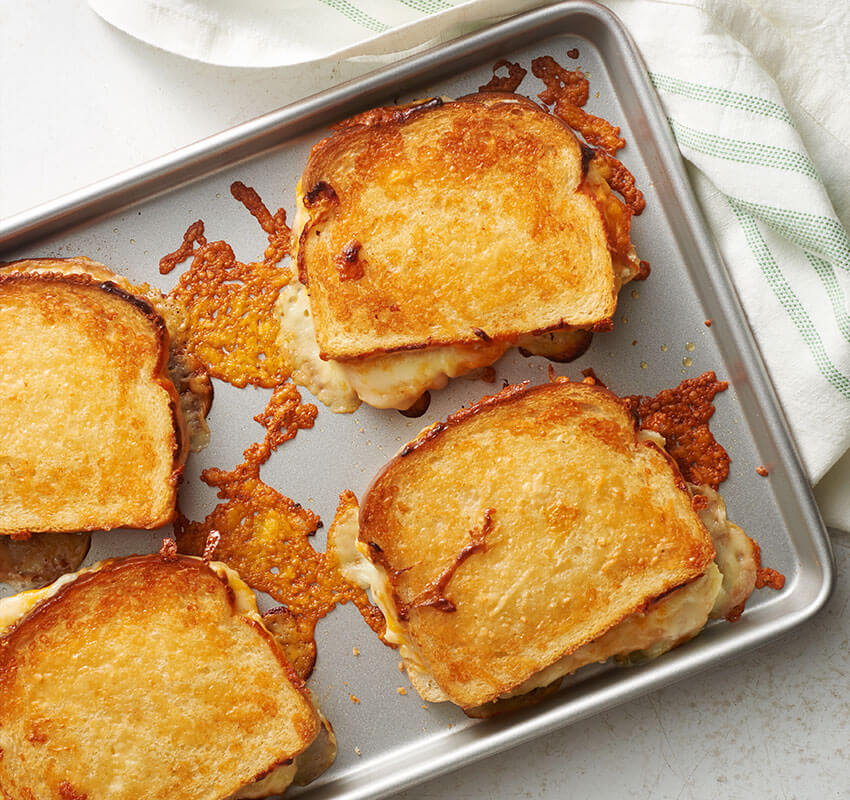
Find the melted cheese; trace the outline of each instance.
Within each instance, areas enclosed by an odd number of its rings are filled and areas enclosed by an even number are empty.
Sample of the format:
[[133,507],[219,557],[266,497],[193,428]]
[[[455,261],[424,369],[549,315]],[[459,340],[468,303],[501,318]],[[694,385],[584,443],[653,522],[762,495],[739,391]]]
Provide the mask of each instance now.
[[322,360],[319,355],[309,303],[308,292],[295,275],[290,282],[281,289],[275,309],[280,321],[279,341],[283,349],[289,353],[293,366],[292,376],[294,381],[308,390],[335,413],[350,413],[358,408],[360,401],[338,362]]
[[[600,215],[606,218],[606,231],[616,231],[618,220],[610,215],[617,213],[607,201],[612,193],[610,186],[601,173],[595,161],[591,160],[585,178],[585,186],[596,196]],[[631,281],[640,270],[640,262],[633,244],[629,242],[629,249],[624,253],[617,252],[609,248],[614,276],[614,295],[618,294],[623,285]]]
[[[293,380],[309,390],[335,413],[347,413],[355,410],[361,399],[376,408],[408,409],[426,390],[443,388],[450,379],[477,368],[490,365],[500,358],[509,345],[493,343],[442,347],[381,355],[350,361],[323,360],[320,356],[306,288],[295,275],[288,285],[281,291],[276,308],[281,321],[281,343],[291,354],[293,361]],[[297,262],[297,244],[302,229],[310,219],[304,203],[300,181],[297,187],[296,215],[293,225],[293,262]]]
[[691,486],[692,493],[701,494],[708,499],[708,506],[699,512],[700,517],[711,535],[716,548],[716,561],[723,576],[723,583],[711,613],[712,618],[724,618],[745,602],[755,588],[756,577],[758,569],[758,557],[755,542],[747,536],[744,530],[727,519],[725,503],[719,494],[707,486]]
[[491,343],[479,345],[455,345],[376,356],[357,361],[337,362],[346,378],[359,397],[368,404],[378,408],[408,409],[425,391],[442,389],[450,379],[496,362],[509,347],[507,343]]
[[653,604],[647,611],[632,614],[600,637],[558,660],[509,692],[501,695],[500,699],[518,696],[548,685],[591,663],[603,662],[614,656],[621,661],[643,660],[654,658],[697,634],[707,621],[722,582],[722,577],[716,564],[712,563],[703,575]]
[[664,451],[666,447],[666,439],[660,434],[655,431],[646,429],[639,429],[637,435],[638,442],[651,442]]
[[[376,408],[405,410],[411,407],[425,391],[443,389],[450,379],[496,362],[514,342],[495,342],[461,345],[448,345],[412,351],[383,354],[356,360],[337,361],[321,359],[316,340],[308,293],[296,276],[281,292],[276,309],[281,321],[281,343],[291,354],[294,363],[293,380],[305,387],[335,413],[353,412],[361,400]],[[558,331],[559,343],[552,344],[553,334],[523,335],[518,343],[531,352],[546,355],[551,351],[556,355],[563,349],[572,354],[576,331]],[[303,189],[300,179],[296,187],[296,213],[293,223],[293,263],[297,263],[297,247],[303,227],[309,222],[309,213],[303,202]],[[615,270],[616,290],[635,274],[635,270],[628,266]]]
[[369,592],[372,600],[382,613],[386,622],[385,641],[398,647],[412,683],[423,698],[432,702],[440,702],[448,700],[421,659],[416,648],[408,638],[404,626],[398,617],[390,583],[384,570],[369,559],[367,546],[359,541],[359,509],[355,506],[347,509],[334,520],[333,551],[342,574],[350,582]]

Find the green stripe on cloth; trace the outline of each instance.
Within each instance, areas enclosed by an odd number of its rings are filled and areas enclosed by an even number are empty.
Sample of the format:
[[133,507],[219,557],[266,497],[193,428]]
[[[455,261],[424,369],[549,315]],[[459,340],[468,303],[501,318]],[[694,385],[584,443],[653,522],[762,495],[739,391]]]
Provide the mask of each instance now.
[[830,263],[810,253],[806,253],[807,258],[822,282],[832,307],[838,327],[845,339],[850,343],[850,315],[847,310],[846,298],[837,279],[836,275]]
[[837,220],[831,217],[759,204],[730,197],[730,202],[737,208],[766,223],[785,238],[804,249],[825,258],[843,270],[850,271],[850,241],[846,232]]
[[433,14],[455,7],[444,0],[397,0],[402,4],[426,14]]
[[778,119],[794,127],[794,122],[787,110],[778,103],[756,96],[688,81],[660,73],[650,72],[650,78],[657,89],[700,101],[742,110],[758,115]]
[[820,182],[820,178],[814,165],[805,153],[770,145],[733,139],[694,129],[671,118],[667,119],[679,144],[710,156],[738,162],[785,170],[799,173]]
[[321,0],[325,5],[335,10],[360,26],[375,32],[380,33],[389,29],[388,25],[362,11],[354,5],[346,0]]
[[763,237],[754,218],[738,207],[730,200],[730,206],[742,229],[755,259],[773,292],[795,326],[802,339],[807,346],[814,362],[825,379],[830,384],[846,399],[850,400],[850,380],[835,367],[827,353],[820,335],[802,304],[787,281]]

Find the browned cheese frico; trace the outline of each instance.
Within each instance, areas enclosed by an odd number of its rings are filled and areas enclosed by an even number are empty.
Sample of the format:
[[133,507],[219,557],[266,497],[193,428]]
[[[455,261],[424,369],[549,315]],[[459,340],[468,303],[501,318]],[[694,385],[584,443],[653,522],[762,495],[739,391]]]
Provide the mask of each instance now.
[[[168,297],[172,304],[181,309],[187,348],[205,364],[211,375],[240,388],[249,385],[274,388],[266,409],[254,419],[266,429],[264,439],[247,447],[242,462],[230,471],[214,468],[203,470],[201,480],[217,489],[221,503],[201,522],[193,522],[180,512],[174,526],[180,552],[201,556],[216,531],[214,558],[239,571],[245,581],[254,589],[268,593],[282,605],[265,614],[265,623],[279,640],[289,660],[304,678],[311,673],[316,653],[314,630],[318,621],[339,604],[353,600],[380,632],[384,623],[378,612],[371,610],[363,593],[350,587],[323,554],[312,547],[309,540],[322,523],[317,515],[260,480],[260,470],[275,450],[302,430],[313,427],[318,409],[312,404],[302,402],[298,389],[290,380],[292,369],[288,348],[281,346],[280,316],[275,312],[281,290],[292,278],[292,272],[280,263],[290,252],[290,231],[283,208],[271,213],[254,190],[238,181],[231,186],[231,194],[253,215],[269,239],[262,259],[247,263],[239,262],[227,241],[208,242],[201,219],[190,225],[179,248],[161,260],[160,269],[165,274],[187,259],[193,259]],[[356,265],[357,247],[351,247],[351,262]]]
[[270,388],[285,382],[292,372],[285,352],[277,344],[280,325],[274,310],[281,289],[291,277],[291,272],[278,264],[289,253],[290,233],[284,209],[271,213],[254,190],[236,181],[231,187],[231,192],[257,220],[269,239],[263,260],[247,263],[236,260],[232,247],[224,241],[207,242],[203,221],[198,220],[189,227],[179,248],[161,259],[160,270],[164,275],[191,256],[192,262],[169,295],[169,300],[183,311],[187,349],[205,364],[210,375],[240,387],[250,384]]
[[[645,207],[645,198],[637,187],[634,176],[617,157],[617,152],[626,145],[619,128],[606,120],[588,113],[583,108],[589,97],[589,82],[581,70],[567,70],[548,55],[532,60],[532,73],[544,82],[546,89],[538,95],[541,101],[583,138],[586,144],[585,156],[588,166],[585,190],[596,198],[605,219],[612,251],[625,260],[631,250],[630,233],[632,215],[640,215]],[[649,273],[649,262],[642,261],[636,280],[646,279]],[[606,184],[622,195],[622,201],[604,189]]]
[[728,476],[730,460],[727,452],[716,440],[709,428],[709,421],[715,412],[714,396],[728,388],[728,382],[718,380],[714,372],[706,372],[698,377],[685,380],[676,387],[663,390],[653,397],[633,396],[626,398],[639,417],[642,429],[655,431],[665,438],[667,451],[675,460],[684,478],[691,483],[707,485],[716,490]]
[[221,502],[202,522],[192,522],[181,514],[174,525],[180,552],[202,556],[211,532],[219,534],[213,557],[236,570],[251,587],[269,594],[282,605],[267,614],[266,623],[279,640],[290,662],[305,679],[312,670],[316,654],[315,625],[338,604],[353,601],[379,633],[383,628],[383,620],[378,612],[370,607],[364,593],[346,583],[333,564],[309,543],[321,523],[318,516],[260,480],[259,469],[280,445],[294,437],[298,430],[313,427],[317,409],[311,404],[303,404],[295,386],[289,382],[276,388],[266,410],[254,419],[266,428],[265,439],[246,448],[242,463],[232,470],[208,469],[200,475],[204,482],[216,488]]

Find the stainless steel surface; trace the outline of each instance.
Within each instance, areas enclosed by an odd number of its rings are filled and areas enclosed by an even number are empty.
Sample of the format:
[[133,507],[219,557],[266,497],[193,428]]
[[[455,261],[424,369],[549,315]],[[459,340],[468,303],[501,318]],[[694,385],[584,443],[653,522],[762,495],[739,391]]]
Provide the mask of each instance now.
[[[791,440],[733,290],[697,208],[662,111],[631,40],[609,11],[586,2],[572,2],[527,14],[322,93],[0,224],[1,257],[88,255],[133,278],[169,289],[179,275],[158,276],[158,258],[178,245],[188,224],[204,218],[209,239],[225,238],[243,261],[258,258],[266,239],[252,218],[228,194],[233,179],[255,187],[270,207],[293,209],[294,188],[310,147],[334,120],[380,102],[438,94],[461,95],[489,80],[491,63],[503,56],[527,65],[535,55],[551,54],[567,66],[580,65],[589,76],[592,94],[587,109],[620,124],[629,145],[621,154],[647,195],[647,209],[632,225],[638,252],[654,266],[649,280],[623,289],[614,333],[598,334],[585,357],[556,371],[575,377],[588,365],[617,393],[651,393],[712,368],[733,384],[718,400],[712,427],[733,458],[731,476],[722,488],[732,518],[760,541],[765,562],[789,576],[783,592],[756,592],[741,622],[712,624],[698,639],[641,668],[599,666],[579,672],[547,703],[501,719],[473,723],[452,707],[422,703],[397,668],[398,655],[382,646],[350,606],[338,609],[318,626],[319,660],[310,687],[337,730],[341,750],[336,765],[314,785],[294,794],[307,797],[375,798],[610,707],[768,641],[806,620],[825,604],[834,579],[830,548]],[[331,521],[338,492],[348,487],[360,495],[377,469],[420,428],[492,390],[493,386],[460,378],[435,395],[429,412],[418,421],[364,407],[351,416],[335,416],[321,406],[316,426],[280,448],[263,470],[264,480]],[[198,480],[202,468],[238,464],[243,449],[263,433],[251,417],[263,409],[269,392],[218,384],[210,421],[213,439],[208,449],[190,459],[180,502],[190,518],[201,519],[215,504],[215,493]],[[95,534],[88,563],[110,555],[155,549],[164,532]],[[545,380],[548,361],[524,358],[513,352],[497,365],[498,378]],[[539,83],[528,74],[520,90],[533,96]],[[754,473],[760,463],[770,468],[769,479]],[[575,46],[581,55],[574,63],[565,54]]]

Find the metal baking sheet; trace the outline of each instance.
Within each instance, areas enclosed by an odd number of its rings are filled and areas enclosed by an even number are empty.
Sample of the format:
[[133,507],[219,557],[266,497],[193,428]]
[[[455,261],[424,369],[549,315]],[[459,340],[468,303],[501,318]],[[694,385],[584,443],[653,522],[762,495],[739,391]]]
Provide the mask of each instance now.
[[[265,237],[253,219],[228,193],[229,184],[236,179],[256,188],[269,207],[285,206],[292,220],[295,186],[310,148],[336,120],[374,105],[438,94],[460,96],[488,81],[494,61],[505,57],[528,66],[532,57],[549,53],[567,67],[580,66],[591,79],[589,111],[620,124],[628,144],[621,155],[647,196],[646,211],[633,223],[633,237],[641,257],[653,264],[648,281],[629,285],[622,291],[614,333],[597,334],[589,351],[575,363],[557,366],[557,373],[577,377],[589,365],[615,392],[652,394],[711,368],[732,384],[718,399],[712,429],[733,458],[730,478],[722,487],[730,516],[760,542],[765,562],[788,576],[784,591],[756,591],[739,623],[713,623],[701,636],[650,664],[625,669],[606,665],[583,669],[554,696],[536,707],[487,721],[472,721],[448,704],[424,704],[399,670],[397,654],[379,643],[351,605],[336,609],[318,628],[319,658],[309,686],[337,731],[340,749],[336,764],[314,784],[291,794],[307,798],[376,798],[542,734],[679,679],[774,638],[808,619],[827,601],[834,577],[829,543],[791,439],[736,296],[694,200],[662,110],[634,44],[617,19],[608,10],[588,2],[569,2],[525,14],[331,89],[11,219],[0,225],[1,258],[87,255],[132,278],[170,290],[181,271],[160,277],[157,260],[179,244],[186,227],[201,217],[209,239],[227,239],[241,261],[254,260],[264,252]],[[262,471],[263,480],[331,521],[340,490],[350,488],[360,496],[374,474],[417,430],[491,391],[493,385],[458,378],[434,396],[426,416],[415,420],[364,406],[352,415],[333,415],[320,404],[316,425],[279,449]],[[180,504],[192,519],[201,519],[216,504],[214,492],[199,481],[200,471],[209,466],[232,467],[263,431],[251,418],[263,409],[270,392],[216,383],[209,448],[189,458]],[[157,549],[165,531],[95,534],[87,563],[110,556]],[[498,379],[545,381],[548,362],[511,352],[497,364]],[[519,91],[533,96],[541,88],[529,73]],[[771,473],[765,480],[754,472],[763,463]],[[577,62],[565,57],[573,47],[581,52]]]

